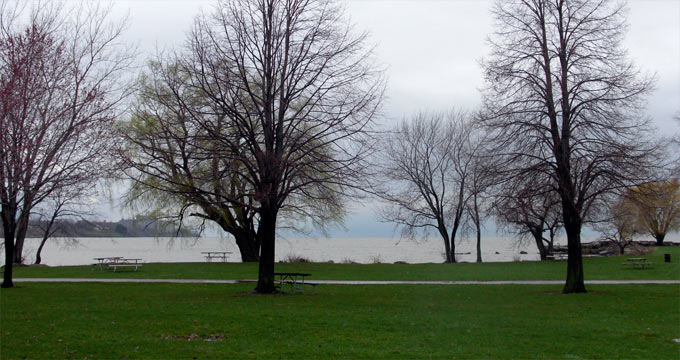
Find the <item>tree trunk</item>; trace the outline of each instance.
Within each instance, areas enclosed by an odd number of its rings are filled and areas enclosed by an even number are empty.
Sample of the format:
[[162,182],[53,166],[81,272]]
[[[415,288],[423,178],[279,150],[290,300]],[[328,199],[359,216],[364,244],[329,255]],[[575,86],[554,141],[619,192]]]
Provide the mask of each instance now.
[[455,214],[453,228],[451,233],[450,242],[452,264],[456,262],[455,253],[455,239],[458,228],[459,228],[463,212],[465,208],[464,200],[465,186],[465,180],[464,177],[460,185],[458,196],[458,202]]
[[540,257],[540,260],[543,261],[547,260],[547,250],[543,242],[542,229],[533,229],[532,231],[531,229],[532,236],[533,236],[538,249]]
[[261,254],[259,264],[258,282],[254,292],[262,294],[270,294],[276,292],[274,280],[275,250],[276,211],[269,208],[262,207],[260,214],[260,221],[257,234],[261,248]]
[[17,225],[15,236],[14,251],[14,264],[20,265],[24,263],[23,252],[23,247],[28,227],[29,218],[28,214],[23,214],[23,212],[20,216],[19,221]]
[[477,224],[477,245],[476,243],[477,251],[477,257],[476,262],[480,263],[482,262],[481,249],[481,235],[480,226],[481,225]]
[[656,240],[656,245],[658,246],[662,246],[664,245],[663,242],[666,234],[664,233],[662,234],[654,234],[654,236]]
[[626,246],[624,242],[623,241],[621,242],[617,242],[617,243],[619,250],[619,255],[624,255],[625,250],[625,246]]
[[480,263],[482,262],[481,249],[481,226],[480,221],[479,210],[477,200],[477,196],[475,193],[474,198],[474,217],[475,217],[474,221],[476,228],[476,232],[477,240],[476,244],[477,256],[476,262]]
[[459,225],[458,220],[454,221],[454,225],[451,233],[450,242],[450,262],[452,263],[456,263],[455,252],[455,238],[457,230],[459,226]]
[[580,240],[581,226],[581,222],[576,210],[566,204],[563,205],[564,217],[564,227],[567,234],[568,248],[567,275],[565,285],[562,291],[564,293],[586,293],[584,278],[581,244]]
[[37,264],[41,264],[41,252],[46,242],[49,238],[50,234],[49,232],[52,225],[52,221],[48,226],[43,236],[43,238],[36,252],[35,262],[34,262],[37,266]]
[[16,210],[12,209],[14,211],[8,211],[3,205],[3,209],[0,212],[2,219],[4,237],[5,257],[5,264],[3,278],[3,282],[0,287],[5,288],[10,288],[14,287],[13,283],[14,245],[14,238],[16,227],[14,220],[16,215]]
[[39,265],[37,264],[41,264],[41,252],[49,236],[45,235],[42,240],[40,245],[36,252],[36,255],[34,264]]
[[445,229],[441,223],[438,230],[444,241],[445,249],[445,261],[446,263],[450,263],[455,262],[455,257],[452,251],[450,246],[448,234],[446,228]]
[[260,244],[258,239],[257,234],[239,233],[237,234],[233,234],[241,256],[243,262],[255,262],[260,260]]
[[451,233],[450,242],[451,262],[456,264],[455,251],[455,240],[458,228],[459,228],[462,216],[462,211],[463,211],[462,207],[458,207],[460,208],[456,211],[456,213],[453,226]]
[[243,262],[254,262],[260,260],[260,243],[256,231],[252,230],[252,223],[247,226],[241,222],[232,219],[229,221],[223,214],[231,211],[227,208],[219,211],[212,209],[207,206],[201,206],[207,215],[196,215],[200,217],[209,219],[215,222],[226,232],[234,236],[235,241],[240,253]]
[[59,213],[63,203],[60,203],[55,210],[52,215],[48,223],[45,228],[43,238],[36,253],[35,264],[41,264],[41,252],[46,242],[51,234],[51,230],[57,217],[59,216]]
[[548,248],[546,254],[551,254],[553,253],[554,245],[554,241],[555,233],[556,231],[551,227],[547,230],[549,230],[549,235],[550,239],[548,243]]
[[445,262],[448,263],[454,263],[455,261],[455,256],[450,247],[449,239],[448,238],[444,238],[445,246]]
[[10,288],[14,287],[13,282],[13,262],[14,248],[13,244],[14,242],[13,235],[8,235],[8,231],[5,231],[5,265],[3,277],[3,283],[0,287],[5,288]]

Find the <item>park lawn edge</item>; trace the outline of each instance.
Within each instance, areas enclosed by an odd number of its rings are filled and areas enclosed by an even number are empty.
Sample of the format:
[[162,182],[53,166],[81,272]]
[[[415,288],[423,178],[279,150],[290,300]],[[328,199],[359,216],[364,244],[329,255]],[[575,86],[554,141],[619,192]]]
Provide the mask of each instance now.
[[[276,263],[275,267],[276,271],[298,272],[312,273],[310,279],[331,280],[420,281],[464,281],[563,280],[566,275],[566,260],[558,261],[534,261],[442,264],[438,263],[412,264],[349,264],[304,262],[294,263]],[[15,267],[14,278],[93,278],[116,279],[120,278],[143,279],[180,279],[225,280],[256,279],[258,272],[257,263],[145,263],[136,271],[102,271],[92,266],[23,266]],[[680,280],[680,247],[656,247],[651,253],[644,255],[654,266],[649,269],[631,269],[624,265],[627,258],[639,255],[584,258],[584,271],[586,280]],[[664,262],[664,254],[669,254],[672,262]]]

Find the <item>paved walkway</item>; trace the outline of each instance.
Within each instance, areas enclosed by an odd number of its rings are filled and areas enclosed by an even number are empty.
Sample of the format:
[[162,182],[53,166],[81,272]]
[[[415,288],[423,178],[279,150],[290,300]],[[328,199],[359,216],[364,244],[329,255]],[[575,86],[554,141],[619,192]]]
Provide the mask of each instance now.
[[[512,281],[380,281],[316,280],[310,282],[321,284],[350,285],[559,285],[564,284],[564,280],[528,280],[524,281],[520,280]],[[15,278],[13,282],[56,282],[79,283],[183,283],[206,284],[232,284],[246,282],[256,282],[256,280],[249,279],[231,280],[213,280],[191,279],[132,279],[92,278]],[[586,280],[584,284],[609,285],[646,284],[680,284],[680,280]]]

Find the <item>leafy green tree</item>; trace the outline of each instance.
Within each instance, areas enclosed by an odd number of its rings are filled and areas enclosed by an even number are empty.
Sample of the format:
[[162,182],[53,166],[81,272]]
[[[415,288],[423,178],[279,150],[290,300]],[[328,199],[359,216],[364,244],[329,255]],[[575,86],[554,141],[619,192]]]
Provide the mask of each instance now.
[[[239,163],[221,155],[225,150],[220,148],[219,136],[230,131],[229,124],[213,111],[204,111],[207,106],[205,95],[187,85],[190,81],[186,72],[181,71],[176,63],[166,65],[159,61],[149,64],[148,73],[140,78],[136,104],[131,119],[119,125],[123,146],[120,152],[124,171],[133,182],[126,196],[126,203],[136,211],[141,211],[155,218],[175,218],[181,225],[188,216],[213,222],[234,238],[244,262],[259,261],[260,246],[256,236],[257,213],[253,210],[253,201],[245,188],[248,183],[242,180],[238,172]],[[201,127],[201,122],[212,122],[216,124],[210,132]]]

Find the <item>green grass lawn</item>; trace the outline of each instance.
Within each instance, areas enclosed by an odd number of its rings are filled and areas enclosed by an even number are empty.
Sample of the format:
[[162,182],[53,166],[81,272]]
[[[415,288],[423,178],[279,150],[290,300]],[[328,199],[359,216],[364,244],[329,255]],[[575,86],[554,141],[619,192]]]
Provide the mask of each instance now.
[[[318,263],[276,263],[276,271],[291,271],[312,273],[312,279],[337,280],[563,280],[566,275],[566,260],[564,261],[534,261],[506,263],[414,264],[340,264]],[[89,278],[165,278],[188,279],[257,279],[258,265],[255,263],[151,263],[143,266],[138,272],[124,271],[117,273],[95,270],[88,266],[42,267],[15,267],[15,277],[66,277]],[[584,270],[586,280],[643,280],[647,279],[674,280],[680,279],[680,247],[659,247],[652,253],[645,255],[655,266],[651,269],[629,269],[621,265],[628,256],[618,257],[584,258]],[[671,253],[672,262],[664,263],[663,253]]]
[[[19,283],[15,289],[0,289],[0,359],[45,358],[360,358],[680,358],[680,302],[680,285],[588,285],[586,294],[561,295],[561,285],[454,285],[382,285],[378,286],[318,285],[315,294],[277,295],[252,295],[253,284]],[[375,264],[279,263],[276,270],[311,272],[313,279],[372,280],[564,280],[567,261],[538,262],[393,265]],[[49,267],[18,267],[14,277],[182,278],[187,279],[254,279],[257,275],[257,264],[223,263],[179,263],[175,264],[146,264],[137,272],[92,271],[89,266]],[[680,279],[680,247],[662,247],[645,256],[655,264],[653,269],[630,269],[620,266],[626,257],[584,258],[586,279]],[[663,253],[670,253],[673,263],[663,262]]]
[[592,285],[588,294],[561,295],[558,287],[525,285],[481,286],[398,285],[372,286],[320,285],[315,295],[251,295],[252,284],[125,284],[25,283],[16,288],[0,290],[0,359],[30,358],[103,358],[112,359],[135,358],[197,359],[208,358],[549,358],[637,358],[676,359],[680,357],[680,344],[673,340],[680,338],[679,285]]

